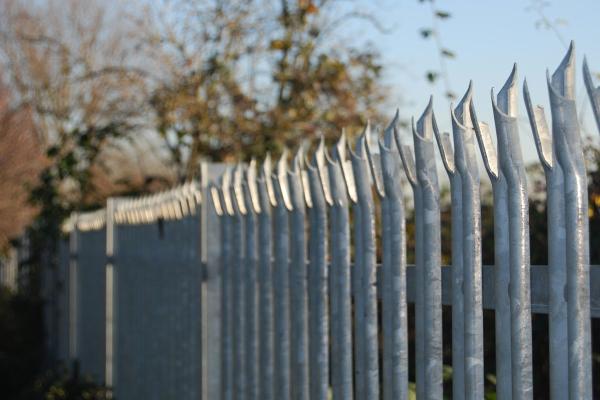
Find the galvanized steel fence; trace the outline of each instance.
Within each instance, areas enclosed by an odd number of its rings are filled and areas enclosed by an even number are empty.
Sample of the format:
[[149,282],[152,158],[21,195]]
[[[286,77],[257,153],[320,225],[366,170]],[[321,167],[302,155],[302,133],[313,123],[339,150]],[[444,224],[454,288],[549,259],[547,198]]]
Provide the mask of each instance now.
[[[548,266],[530,266],[527,176],[519,142],[517,66],[496,96],[492,91],[496,146],[487,125],[477,120],[471,86],[451,113],[452,135],[439,132],[431,100],[420,118],[412,124],[413,148],[403,142],[398,114],[380,136],[368,125],[352,147],[344,136],[329,150],[322,139],[312,156],[302,145],[289,166],[287,150],[273,166],[268,154],[260,167],[253,161],[248,165],[204,167],[201,183],[191,183],[167,193],[139,199],[110,199],[106,210],[74,216],[67,228],[70,233],[69,304],[69,359],[78,359],[81,370],[114,388],[117,399],[154,398],[246,400],[409,399],[409,340],[408,303],[415,303],[415,370],[417,398],[443,399],[443,352],[442,305],[452,305],[452,398],[484,398],[484,308],[495,310],[497,399],[534,398],[531,313],[549,313],[550,390],[552,399],[592,399],[591,317],[600,318],[600,267],[590,266],[586,169],[575,101],[575,56],[573,46],[548,81],[552,119],[549,129],[542,107],[532,107],[526,82],[522,88],[532,132],[546,176],[548,219]],[[493,188],[495,266],[482,266],[481,203],[478,149]],[[441,266],[440,199],[435,141],[450,182],[452,219],[452,266]],[[407,266],[405,196],[399,175],[405,174],[412,190],[415,228],[415,266]],[[584,80],[600,130],[600,88],[594,88],[589,70],[584,60]],[[381,246],[381,265],[377,263],[377,246]]]

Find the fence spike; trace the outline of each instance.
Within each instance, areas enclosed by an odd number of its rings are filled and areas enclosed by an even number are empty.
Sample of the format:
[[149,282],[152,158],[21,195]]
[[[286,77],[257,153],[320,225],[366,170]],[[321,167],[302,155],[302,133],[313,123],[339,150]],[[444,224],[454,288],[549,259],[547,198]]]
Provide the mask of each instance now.
[[549,76],[549,72],[547,72],[548,78],[548,84],[551,90],[552,91],[568,100],[575,100],[575,46],[572,40],[566,54],[560,64],[550,78]]
[[339,162],[347,193],[349,198],[352,203],[356,203],[357,199],[356,186],[354,176],[352,169],[351,162],[347,156],[349,149],[349,145],[344,131],[342,134],[336,146],[335,145],[336,160]]
[[329,206],[333,206],[333,200],[331,192],[329,177],[329,172],[327,166],[327,149],[325,145],[325,141],[323,136],[321,135],[318,146],[313,158],[315,167],[316,167],[318,172],[325,202]]
[[234,216],[233,204],[231,198],[230,185],[231,187],[231,168],[226,168],[226,169],[221,178],[221,190],[223,198],[224,210],[229,216]]
[[263,162],[261,170],[261,176],[265,183],[266,189],[266,193],[268,197],[269,203],[271,207],[277,207],[277,202],[275,192],[273,185],[273,180],[271,179],[273,172],[273,167],[272,160],[270,152],[268,152]]
[[[408,145],[403,144],[400,135],[400,131],[395,127],[393,131],[394,136],[395,140],[401,159],[404,169],[406,175],[409,182],[413,187],[417,185],[416,169],[413,155],[412,150]],[[411,126],[415,127],[414,126],[414,118],[411,118]]]
[[293,207],[291,202],[290,195],[288,179],[287,175],[288,173],[288,168],[287,159],[289,154],[287,148],[285,148],[277,164],[276,179],[276,183],[281,196],[280,200],[284,203],[283,204],[288,211],[292,211]]
[[242,164],[238,163],[234,169],[232,185],[233,189],[234,198],[237,207],[237,211],[243,216],[247,215],[248,210],[248,206],[245,201],[242,183],[244,178],[244,168]]
[[[470,105],[470,109],[471,119],[475,130],[476,136],[480,151],[481,152],[485,167],[489,177],[492,182],[498,179],[498,157],[491,136],[488,123],[483,122],[479,123],[474,106]],[[493,91],[492,93],[492,99],[493,97]]]
[[385,197],[385,193],[383,184],[382,179],[381,162],[380,158],[379,143],[380,137],[377,133],[373,136],[376,138],[376,146],[375,148],[371,142],[371,139],[367,138],[364,142],[365,146],[365,150],[369,167],[371,173],[370,178],[373,183],[377,193],[380,198]]
[[594,84],[592,76],[589,69],[586,57],[584,55],[583,64],[583,71],[584,81],[588,95],[589,96],[596,123],[599,131],[600,131],[600,86],[596,87]]
[[257,180],[257,174],[256,159],[252,158],[246,170],[245,179],[248,186],[249,198],[249,204],[253,212],[257,214],[261,213],[261,206],[259,197],[258,193]]

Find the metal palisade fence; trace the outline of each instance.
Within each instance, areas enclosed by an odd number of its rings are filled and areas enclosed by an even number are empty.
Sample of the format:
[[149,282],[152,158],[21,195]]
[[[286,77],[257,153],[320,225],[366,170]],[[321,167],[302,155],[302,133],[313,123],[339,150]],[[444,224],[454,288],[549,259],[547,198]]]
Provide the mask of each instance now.
[[[477,119],[471,87],[451,112],[452,134],[439,132],[431,100],[420,118],[412,123],[413,147],[402,142],[398,113],[380,136],[369,124],[353,147],[342,133],[338,143],[329,150],[322,139],[312,155],[303,144],[290,161],[287,150],[276,163],[267,155],[260,166],[254,161],[234,166],[203,164],[201,179],[164,193],[135,199],[110,199],[105,210],[74,215],[65,226],[70,238],[63,248],[64,273],[69,295],[61,297],[68,314],[63,331],[68,340],[63,359],[77,361],[80,371],[111,387],[117,399],[327,400],[386,400],[411,398],[414,385],[409,384],[409,350],[413,353],[416,398],[443,399],[443,304],[452,307],[452,399],[484,399],[484,309],[495,310],[496,398],[533,399],[532,314],[548,314],[550,395],[554,399],[593,399],[591,318],[600,318],[600,266],[590,266],[587,178],[575,100],[575,53],[572,44],[562,63],[548,79],[552,125],[548,125],[543,108],[532,106],[526,81],[523,94],[533,136],[546,178],[548,229],[548,266],[530,266],[527,176],[522,155],[517,111],[519,94],[516,65],[501,90],[491,98],[497,140],[493,141],[490,127]],[[493,188],[494,241],[495,265],[482,265],[482,233],[480,156]],[[440,200],[436,151],[449,178],[452,216],[452,266],[442,266]],[[415,265],[407,265],[406,197],[412,195],[414,208]],[[600,88],[594,88],[588,66],[584,60],[584,81],[600,131]],[[415,303],[414,349],[409,349],[408,303]],[[412,193],[404,193],[401,174],[406,176]]]

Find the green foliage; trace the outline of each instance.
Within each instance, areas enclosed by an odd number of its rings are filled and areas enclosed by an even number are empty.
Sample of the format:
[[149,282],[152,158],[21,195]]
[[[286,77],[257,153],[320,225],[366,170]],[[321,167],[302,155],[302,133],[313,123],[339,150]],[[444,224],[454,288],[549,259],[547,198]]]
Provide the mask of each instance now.
[[106,399],[106,389],[94,383],[87,377],[79,377],[77,373],[71,374],[64,368],[51,369],[42,373],[45,367],[42,307],[42,301],[30,293],[22,294],[10,292],[7,288],[0,287],[0,394],[3,399],[26,400],[101,400]]
[[45,400],[104,400],[114,397],[109,397],[110,391],[104,387],[95,383],[88,377],[79,378],[76,374],[70,375],[66,369],[62,369],[57,371],[48,371],[35,381],[33,393],[35,397]]
[[0,389],[1,397],[7,399],[18,399],[24,387],[31,385],[33,377],[37,375],[41,369],[43,353],[42,303],[39,298],[12,293],[4,287],[0,287]]

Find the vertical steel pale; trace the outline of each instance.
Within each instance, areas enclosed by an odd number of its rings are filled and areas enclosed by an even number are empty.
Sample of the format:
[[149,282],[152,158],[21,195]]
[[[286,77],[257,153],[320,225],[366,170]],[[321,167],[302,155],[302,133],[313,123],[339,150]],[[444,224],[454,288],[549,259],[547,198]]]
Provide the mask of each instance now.
[[355,152],[350,151],[350,155],[356,187],[357,200],[360,205],[360,212],[359,219],[354,221],[362,230],[362,247],[361,258],[357,259],[356,266],[361,277],[361,281],[357,293],[363,301],[364,318],[363,323],[359,328],[362,332],[362,342],[358,342],[363,348],[363,359],[364,399],[372,400],[379,399],[379,391],[378,335],[377,316],[376,266],[374,202],[372,196],[370,180],[365,148],[365,142],[370,134],[370,129],[368,124],[366,129],[358,140]]
[[273,282],[274,312],[274,326],[275,332],[274,353],[275,383],[274,391],[276,399],[286,400],[291,398],[291,392],[290,383],[291,379],[290,370],[290,284],[289,280],[290,258],[289,250],[290,236],[288,213],[291,209],[287,176],[287,154],[285,150],[278,163],[276,174],[272,177],[276,201],[274,209],[274,223],[273,227],[274,249]]
[[245,314],[245,348],[246,358],[245,362],[246,376],[246,400],[258,400],[258,375],[259,371],[258,358],[258,323],[257,304],[258,300],[257,289],[257,266],[258,262],[257,249],[257,215],[260,211],[258,195],[256,185],[256,161],[252,160],[246,170],[242,182],[244,199],[246,207],[245,224],[244,300]]
[[[524,90],[528,112],[539,154],[546,171],[548,186],[550,293],[550,307],[551,377],[556,376],[558,382],[551,384],[551,396],[574,399],[592,397],[591,342],[589,276],[589,232],[587,188],[587,179],[575,101],[575,55],[573,42],[569,50],[552,77],[548,76],[548,85],[552,117],[552,133],[551,140],[542,108],[533,109],[526,84]],[[559,362],[557,352],[552,349],[555,343],[563,345],[567,343],[568,364],[564,365],[564,352]],[[566,296],[566,333],[564,303],[558,297],[560,288]],[[556,219],[554,226],[549,223],[553,212]],[[557,248],[552,249],[552,235],[556,235],[555,244]],[[556,261],[565,261],[561,265]]]
[[328,241],[327,234],[327,207],[326,196],[329,197],[329,184],[326,170],[324,169],[325,157],[325,149],[323,139],[315,152],[312,162],[306,161],[306,167],[310,192],[311,206],[309,210],[311,223],[310,230],[311,234],[310,240],[309,285],[310,303],[309,318],[310,340],[309,344],[310,356],[309,370],[310,396],[310,400],[327,400],[328,396],[329,382],[329,326],[328,299],[329,301],[327,254]]
[[433,140],[435,119],[431,100],[417,123],[416,129],[413,123],[413,133],[416,169],[417,173],[417,190],[420,194],[418,199],[421,203],[420,207],[421,211],[420,222],[422,227],[416,242],[421,258],[418,266],[420,278],[417,284],[423,294],[422,301],[422,331],[417,333],[417,339],[421,338],[423,342],[423,352],[424,358],[422,383],[423,397],[429,399],[438,399],[442,397],[442,374],[443,370],[442,357],[442,315],[441,292],[441,260],[439,191]]
[[533,397],[532,374],[531,317],[530,288],[529,233],[528,199],[525,169],[521,152],[517,116],[517,97],[516,64],[509,78],[497,97],[497,104],[492,95],[492,101],[498,141],[498,166],[506,180],[508,200],[508,217],[510,253],[509,257],[510,273],[510,284],[511,346],[511,369],[512,397],[526,399]]
[[441,136],[437,128],[435,132],[443,164],[449,178],[451,197],[451,222],[452,228],[451,233],[452,265],[452,385],[453,398],[461,399],[465,398],[465,337],[464,296],[463,241],[463,217],[462,178],[455,165],[454,154],[449,133],[444,132]]
[[[377,182],[379,173],[374,172],[373,176],[378,188],[377,192],[381,200],[382,214],[382,243],[383,247],[382,286],[383,346],[383,390],[384,400],[401,399],[408,399],[408,338],[406,288],[406,240],[405,221],[402,189],[399,175],[402,167],[400,156],[394,142],[395,133],[398,132],[399,116],[397,112],[395,117],[385,131],[383,140],[379,139],[380,165],[381,182]],[[374,157],[369,157],[374,171],[377,167]]]
[[343,133],[333,151],[331,158],[327,157],[327,166],[331,191],[331,205],[330,209],[331,231],[331,250],[332,258],[330,276],[331,322],[330,331],[332,356],[331,361],[332,391],[333,400],[353,400],[352,315],[351,288],[350,243],[350,226],[348,206],[348,197],[341,165],[345,162],[346,139]]
[[259,308],[259,398],[266,400],[274,400],[274,337],[273,290],[272,253],[272,226],[271,207],[276,205],[271,178],[271,159],[268,154],[263,163],[262,169],[257,179],[257,188],[260,212],[258,219],[258,255],[259,259],[258,274]]
[[454,145],[454,163],[461,180],[462,216],[462,258],[464,302],[464,350],[465,398],[479,399],[484,396],[483,357],[483,327],[481,230],[480,183],[476,155],[475,134],[470,112],[472,104],[472,87],[470,84],[468,90],[455,109],[451,111]]
[[290,269],[289,273],[290,291],[290,309],[294,311],[290,313],[290,328],[291,350],[290,360],[291,368],[291,386],[292,400],[309,400],[308,353],[308,318],[307,275],[306,243],[305,232],[305,198],[302,173],[303,150],[301,148],[295,157],[293,167],[288,173],[290,199],[292,208],[289,213],[290,219]]
[[232,274],[233,278],[232,291],[232,320],[233,342],[233,383],[234,389],[233,396],[234,400],[245,400],[246,379],[245,370],[245,326],[246,318],[244,314],[244,278],[243,274],[244,268],[244,216],[247,212],[243,196],[241,184],[241,171],[238,166],[234,172],[232,184],[230,188],[231,196],[231,201],[234,213],[232,223]]

